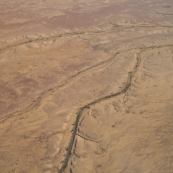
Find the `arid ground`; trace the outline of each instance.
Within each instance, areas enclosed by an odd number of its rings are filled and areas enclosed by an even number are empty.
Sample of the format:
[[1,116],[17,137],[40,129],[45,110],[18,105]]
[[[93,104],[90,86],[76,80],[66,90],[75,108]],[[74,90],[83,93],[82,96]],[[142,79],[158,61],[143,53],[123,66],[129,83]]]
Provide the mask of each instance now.
[[12,1],[6,0],[0,0],[0,173],[137,173],[173,173],[173,0],[50,0],[16,0]]

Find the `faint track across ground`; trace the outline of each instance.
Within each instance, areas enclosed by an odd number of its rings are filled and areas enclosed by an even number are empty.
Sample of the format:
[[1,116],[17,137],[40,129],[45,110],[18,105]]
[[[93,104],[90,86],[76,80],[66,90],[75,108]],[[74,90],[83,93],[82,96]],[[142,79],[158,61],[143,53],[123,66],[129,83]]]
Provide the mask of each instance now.
[[52,39],[60,38],[66,36],[78,35],[89,34],[95,34],[106,33],[113,32],[117,29],[122,29],[139,28],[151,28],[158,27],[169,28],[173,28],[173,25],[162,25],[158,24],[152,25],[117,25],[111,24],[115,27],[110,28],[112,29],[106,30],[105,30],[83,31],[69,32],[61,34],[51,36],[47,37],[43,37],[35,39],[30,39],[27,41],[22,42],[20,43],[8,45],[4,47],[0,48],[0,52],[1,52],[7,49],[18,46],[34,42],[46,41]]

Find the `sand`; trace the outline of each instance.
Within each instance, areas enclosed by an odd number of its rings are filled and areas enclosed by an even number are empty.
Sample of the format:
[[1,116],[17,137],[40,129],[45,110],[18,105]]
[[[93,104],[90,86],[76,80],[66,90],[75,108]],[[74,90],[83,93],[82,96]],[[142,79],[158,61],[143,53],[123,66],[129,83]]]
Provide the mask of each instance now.
[[173,2],[169,0],[145,0],[88,0],[46,1],[48,0],[28,1],[21,0],[10,2],[0,0],[0,136],[0,173],[107,173],[172,173],[173,167],[173,119],[172,115],[173,109]]

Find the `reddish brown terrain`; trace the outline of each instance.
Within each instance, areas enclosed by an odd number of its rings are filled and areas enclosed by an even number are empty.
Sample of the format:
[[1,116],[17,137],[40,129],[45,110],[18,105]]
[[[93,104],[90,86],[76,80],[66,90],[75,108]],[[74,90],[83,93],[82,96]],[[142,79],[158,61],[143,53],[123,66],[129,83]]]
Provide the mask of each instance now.
[[137,173],[173,173],[173,167],[173,0],[166,0],[68,0],[64,1],[56,0],[29,0],[16,0],[12,1],[0,0],[0,173]]

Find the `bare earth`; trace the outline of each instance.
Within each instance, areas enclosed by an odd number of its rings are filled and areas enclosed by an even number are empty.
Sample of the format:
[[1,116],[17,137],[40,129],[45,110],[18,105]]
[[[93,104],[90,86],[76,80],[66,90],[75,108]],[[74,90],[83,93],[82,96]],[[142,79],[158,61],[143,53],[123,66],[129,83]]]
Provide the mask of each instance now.
[[173,0],[68,0],[64,1],[56,0],[29,0],[18,0],[12,1],[0,0],[0,173],[137,173],[173,173]]

